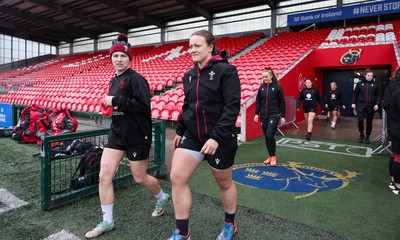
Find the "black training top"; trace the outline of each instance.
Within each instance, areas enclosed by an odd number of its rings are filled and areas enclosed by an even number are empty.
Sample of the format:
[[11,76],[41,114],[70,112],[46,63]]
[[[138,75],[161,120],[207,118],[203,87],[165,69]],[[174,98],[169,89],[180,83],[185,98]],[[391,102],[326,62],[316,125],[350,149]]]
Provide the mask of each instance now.
[[112,116],[112,121],[109,134],[109,140],[123,146],[142,144],[151,144],[152,140],[152,125],[151,120],[150,97],[149,86],[147,80],[142,76],[130,68],[119,76],[115,76],[110,82],[109,93],[110,96],[114,96],[112,102],[114,109]]
[[303,109],[316,109],[317,107],[317,103],[318,101],[321,105],[321,97],[317,88],[313,87],[309,88],[306,87],[302,89],[299,95],[297,105],[297,109],[299,109],[302,102],[303,102]]
[[326,105],[327,103],[328,105],[328,107],[334,107],[338,108],[340,106],[344,105],[343,100],[342,102],[342,97],[341,93],[339,89],[337,89],[333,90],[331,89],[326,93],[324,101]]

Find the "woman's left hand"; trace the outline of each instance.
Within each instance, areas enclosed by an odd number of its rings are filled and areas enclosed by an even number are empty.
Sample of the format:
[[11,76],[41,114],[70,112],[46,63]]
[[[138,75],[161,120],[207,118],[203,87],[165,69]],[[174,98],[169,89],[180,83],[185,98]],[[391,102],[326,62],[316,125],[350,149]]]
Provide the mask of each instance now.
[[219,145],[218,142],[213,139],[208,139],[200,151],[200,153],[205,154],[214,155]]
[[379,108],[379,106],[377,105],[374,106],[374,111],[377,111]]

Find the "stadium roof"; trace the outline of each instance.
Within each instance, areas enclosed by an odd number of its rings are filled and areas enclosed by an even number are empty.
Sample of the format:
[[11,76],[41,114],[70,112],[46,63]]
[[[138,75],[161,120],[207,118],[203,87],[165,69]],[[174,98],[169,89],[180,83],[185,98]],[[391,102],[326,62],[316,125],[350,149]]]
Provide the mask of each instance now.
[[268,4],[272,9],[276,9],[278,1],[266,0],[138,0],[134,1],[128,0],[57,0],[53,1],[45,0],[5,0],[0,2],[0,33],[39,42],[57,46],[61,42],[72,42],[73,39],[85,37],[96,39],[99,34],[111,32],[122,32],[127,33],[128,29],[152,25],[162,28],[168,22],[186,19],[201,16],[209,20],[213,19],[213,14]]

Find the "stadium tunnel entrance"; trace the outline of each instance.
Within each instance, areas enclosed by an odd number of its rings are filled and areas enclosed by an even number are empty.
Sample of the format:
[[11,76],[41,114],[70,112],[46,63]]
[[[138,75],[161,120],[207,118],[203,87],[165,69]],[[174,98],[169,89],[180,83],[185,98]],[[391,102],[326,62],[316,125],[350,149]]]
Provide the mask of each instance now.
[[[341,69],[331,70],[333,69],[323,70],[322,93],[322,97],[326,96],[327,92],[330,90],[330,86],[331,82],[336,82],[338,87],[342,94],[342,100],[346,108],[344,109],[340,109],[341,116],[345,116],[350,117],[355,116],[352,108],[351,107],[351,101],[354,91],[356,84],[363,79],[365,69],[347,69],[345,70]],[[374,74],[374,80],[381,86],[382,94],[383,96],[384,91],[390,80],[391,68],[376,68],[378,69],[371,68]],[[377,115],[381,116],[381,111],[378,111]]]

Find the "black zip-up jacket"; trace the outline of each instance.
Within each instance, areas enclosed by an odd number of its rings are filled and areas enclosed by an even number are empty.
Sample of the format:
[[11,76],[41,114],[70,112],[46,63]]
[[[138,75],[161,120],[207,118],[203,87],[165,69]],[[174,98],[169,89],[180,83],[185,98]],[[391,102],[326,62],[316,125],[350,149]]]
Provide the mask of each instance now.
[[260,118],[279,117],[285,117],[285,113],[286,109],[285,106],[284,93],[281,85],[275,82],[271,82],[270,84],[262,83],[259,88],[256,98],[256,102],[255,115],[260,115]]
[[334,90],[331,89],[326,93],[324,101],[326,105],[327,103],[329,108],[329,106],[335,107],[339,107],[344,105],[343,100],[342,102],[342,97],[341,93],[339,89],[336,89]]
[[368,113],[372,113],[374,111],[373,109],[375,105],[379,105],[381,102],[381,92],[379,84],[377,84],[374,80],[368,81],[364,79],[363,81],[358,82],[354,90],[354,92],[352,98],[352,104],[356,104],[356,111],[361,112],[366,108]]
[[201,70],[197,64],[184,75],[183,82],[185,98],[178,124],[176,131],[178,135],[182,136],[185,131],[194,139],[204,142],[211,138],[220,143],[225,140],[236,137],[236,128],[235,124],[240,110],[240,103],[241,95],[240,82],[236,67],[227,63],[218,54],[210,59]]
[[383,102],[383,106],[387,114],[387,124],[389,136],[390,140],[400,142],[400,81],[399,77],[395,77],[390,81],[389,85],[385,91]]
[[297,109],[301,108],[300,107],[302,102],[303,102],[303,109],[316,109],[317,107],[317,102],[319,102],[321,106],[322,109],[324,109],[321,102],[321,97],[317,88],[313,87],[309,88],[306,87],[302,89],[299,95],[297,105]]
[[125,72],[118,76],[116,76],[110,81],[109,94],[110,96],[114,96],[112,100],[112,104],[114,107],[109,135],[109,140],[123,146],[142,144],[151,144],[152,140],[152,125],[151,120],[150,97],[149,86],[146,79],[138,73],[129,68]]

